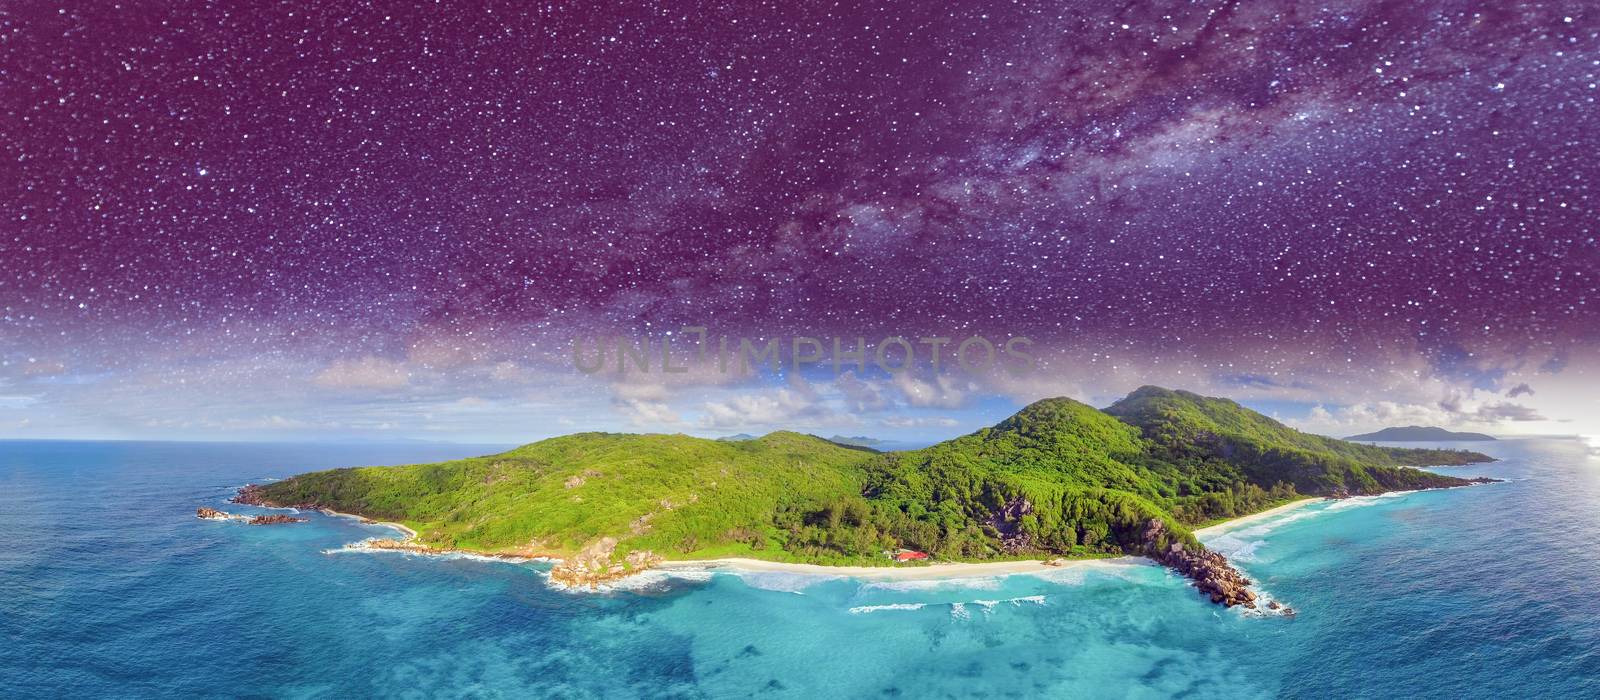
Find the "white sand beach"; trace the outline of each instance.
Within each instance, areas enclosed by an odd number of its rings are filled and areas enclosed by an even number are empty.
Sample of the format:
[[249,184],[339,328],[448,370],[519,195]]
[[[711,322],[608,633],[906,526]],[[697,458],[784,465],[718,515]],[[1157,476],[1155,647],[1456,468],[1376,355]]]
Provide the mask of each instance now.
[[[1131,556],[1095,559],[1050,559],[986,562],[956,562],[925,565],[887,566],[840,566],[770,561],[746,558],[665,561],[651,568],[660,571],[732,572],[737,573],[780,573],[878,580],[930,580],[1036,574],[1046,574],[1079,567],[1136,565],[1150,563],[1147,558]],[[1194,531],[1197,537],[1211,536],[1318,502],[1320,498],[1306,498],[1251,515],[1238,518]],[[323,509],[323,514],[355,519],[365,523],[393,528],[405,534],[408,541],[418,537],[414,530],[400,523],[371,520],[357,515]],[[439,554],[462,554],[462,552],[439,552]]]
[[1246,525],[1269,518],[1325,500],[1317,497],[1309,497],[1253,514],[1233,519],[1207,527],[1195,530],[1194,534],[1202,539],[1208,536],[1215,535]]
[[1060,560],[1059,565],[1045,564],[1046,560],[958,563],[948,563],[918,566],[839,566],[778,562],[741,558],[672,561],[664,562],[656,566],[657,570],[724,571],[755,573],[766,572],[845,577],[880,580],[917,580],[1001,576],[1017,574],[1037,574],[1061,571],[1069,568],[1086,566],[1125,565],[1142,560],[1133,556],[1102,559]]
[[318,511],[329,516],[354,519],[364,524],[383,526],[402,532],[407,540],[418,538],[418,533],[409,527],[399,523],[387,521],[377,521],[358,515],[339,512],[324,508]]
[[[667,561],[653,568],[669,571],[723,571],[753,573],[769,572],[882,580],[920,580],[1049,573],[1075,567],[1127,565],[1149,561],[1141,557],[1125,556],[1105,559],[1057,560],[1057,565],[1045,564],[1046,560],[1034,560],[991,562],[961,562],[914,566],[836,566],[780,562],[743,558]],[[1317,498],[1306,498],[1254,514],[1234,519],[1195,531],[1196,536],[1204,538],[1282,514],[1321,501]]]

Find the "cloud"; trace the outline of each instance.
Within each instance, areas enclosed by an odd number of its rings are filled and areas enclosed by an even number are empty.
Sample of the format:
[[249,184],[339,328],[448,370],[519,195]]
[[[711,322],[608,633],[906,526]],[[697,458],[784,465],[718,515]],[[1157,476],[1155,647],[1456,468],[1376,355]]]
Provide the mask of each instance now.
[[646,427],[664,425],[674,425],[682,422],[681,416],[664,402],[633,398],[628,399],[619,399],[615,404],[620,412],[634,425]]
[[321,387],[340,389],[395,389],[407,386],[410,382],[411,376],[404,363],[369,356],[355,360],[338,360],[317,374],[313,382]]
[[24,409],[38,402],[40,398],[39,396],[23,395],[0,395],[0,409]]
[[943,374],[932,378],[932,381],[925,381],[916,377],[910,372],[903,372],[894,377],[893,384],[904,396],[907,403],[915,407],[959,408],[967,402],[970,392],[975,389],[971,384]]
[[893,404],[879,382],[864,380],[857,376],[854,370],[847,370],[834,381],[834,385],[841,393],[847,407],[854,412],[870,412],[882,410]]
[[833,410],[810,384],[796,374],[792,374],[786,387],[755,393],[740,394],[721,401],[708,401],[701,405],[700,427],[711,429],[776,428],[793,428],[798,426],[835,425],[856,425],[860,423],[859,418]]
[[1528,383],[1520,383],[1506,393],[1506,398],[1515,398],[1522,395],[1533,395],[1535,392]]
[[898,429],[931,427],[946,428],[953,428],[959,426],[959,421],[949,417],[939,416],[916,417],[910,416],[889,416],[879,420],[880,424],[886,427]]
[[1533,408],[1508,402],[1498,402],[1481,406],[1472,414],[1476,420],[1488,423],[1496,423],[1506,421],[1527,422],[1547,420],[1538,411]]

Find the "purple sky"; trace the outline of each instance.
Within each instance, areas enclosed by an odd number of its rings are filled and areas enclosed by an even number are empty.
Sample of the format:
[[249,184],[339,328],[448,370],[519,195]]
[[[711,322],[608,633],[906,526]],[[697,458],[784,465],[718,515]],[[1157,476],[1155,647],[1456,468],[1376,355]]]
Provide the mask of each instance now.
[[[718,433],[786,428],[916,439],[950,435],[991,421],[1030,399],[1060,393],[1100,404],[1147,381],[1233,396],[1324,433],[1423,420],[1511,432],[1597,432],[1600,248],[1595,244],[1600,17],[1580,2],[1248,3],[957,3],[941,14],[911,1],[855,11],[817,3],[676,4],[605,11],[555,4],[285,4],[193,3],[73,9],[25,1],[0,10],[0,184],[6,188],[0,255],[0,437],[392,437],[515,441],[586,428]],[[1028,379],[949,372],[910,375],[585,377],[571,368],[569,344],[580,335],[656,336],[691,324],[733,336],[1030,336],[1044,369]]]

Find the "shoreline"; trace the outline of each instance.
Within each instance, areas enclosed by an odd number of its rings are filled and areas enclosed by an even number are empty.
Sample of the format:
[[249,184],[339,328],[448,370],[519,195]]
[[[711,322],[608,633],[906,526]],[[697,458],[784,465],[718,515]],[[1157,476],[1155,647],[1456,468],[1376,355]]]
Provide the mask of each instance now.
[[[992,562],[952,562],[913,567],[875,566],[843,566],[771,561],[736,557],[714,559],[662,561],[653,570],[664,570],[745,573],[779,573],[884,580],[947,579],[1046,573],[1087,565],[1123,565],[1152,560],[1145,556],[1123,555],[1103,558],[1075,559],[1045,559]],[[1191,531],[1197,539],[1218,535],[1323,502],[1327,499],[1319,496],[1309,496],[1265,510]],[[1385,492],[1379,495],[1415,493],[1415,490]]]
[[[992,562],[952,562],[913,567],[875,566],[843,566],[772,561],[737,557],[713,559],[665,561],[655,566],[653,570],[746,573],[781,573],[877,580],[956,579],[960,578],[1039,574],[1089,565],[1125,565],[1153,560],[1143,556],[1124,555],[1115,557],[1079,559],[1045,559]],[[1307,497],[1295,501],[1193,531],[1197,538],[1221,533],[1302,508],[1325,499],[1318,497]],[[1046,564],[1056,560],[1059,564]]]
[[1325,500],[1323,497],[1310,496],[1262,511],[1248,515],[1235,518],[1191,531],[1198,538],[1228,531],[1237,527],[1253,523]]
[[[951,562],[905,567],[891,566],[833,565],[774,561],[741,557],[688,560],[666,560],[648,568],[630,573],[622,578],[653,571],[666,573],[689,572],[744,574],[775,573],[832,578],[847,578],[878,581],[927,581],[1045,574],[1082,567],[1135,565],[1147,563],[1159,565],[1146,556],[1121,555],[1098,558],[1072,559],[1057,558],[982,562]],[[406,547],[395,547],[392,551],[430,555],[463,555],[506,560],[510,559],[561,563],[565,558],[542,556],[524,556],[466,550],[439,550],[416,542],[418,533],[402,523],[374,520],[363,516],[321,508],[316,511],[328,516],[354,519],[363,524],[388,527],[404,534]],[[1319,497],[1309,497],[1193,531],[1196,538],[1218,534],[1323,501]],[[373,547],[377,552],[392,549],[385,547]]]
[[380,521],[354,514],[340,512],[325,508],[321,508],[316,511],[328,516],[355,519],[361,524],[382,526],[397,530],[405,535],[405,541],[409,542],[419,538],[419,534],[414,530],[400,523],[389,521]]
[[[871,580],[934,580],[1050,573],[1088,565],[1129,565],[1145,558],[1125,555],[1104,558],[1053,560],[1040,559],[991,562],[953,562],[911,567],[846,566],[783,562],[744,558],[664,561],[651,568],[658,571],[680,571],[742,573],[778,573]],[[1053,565],[1047,561],[1060,561]]]

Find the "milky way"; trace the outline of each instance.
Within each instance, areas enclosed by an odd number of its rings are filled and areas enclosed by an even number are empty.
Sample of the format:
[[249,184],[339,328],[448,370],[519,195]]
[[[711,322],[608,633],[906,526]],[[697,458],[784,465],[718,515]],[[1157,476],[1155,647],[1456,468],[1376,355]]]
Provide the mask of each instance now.
[[1439,377],[1488,391],[1529,364],[1556,372],[1600,339],[1595,232],[1600,18],[1579,3],[1440,2],[1058,3],[894,3],[863,10],[808,3],[673,4],[604,10],[559,4],[266,6],[208,3],[68,9],[25,1],[0,12],[0,172],[7,192],[0,246],[1,358],[12,386],[35,401],[53,391],[39,377],[133,378],[208,368],[232,377],[278,363],[354,367],[358,377],[395,368],[532,366],[583,333],[653,334],[693,324],[738,334],[1026,334],[1060,357],[1120,356],[1147,367],[1183,361],[1214,378],[1237,372],[1270,383],[1314,361]]

